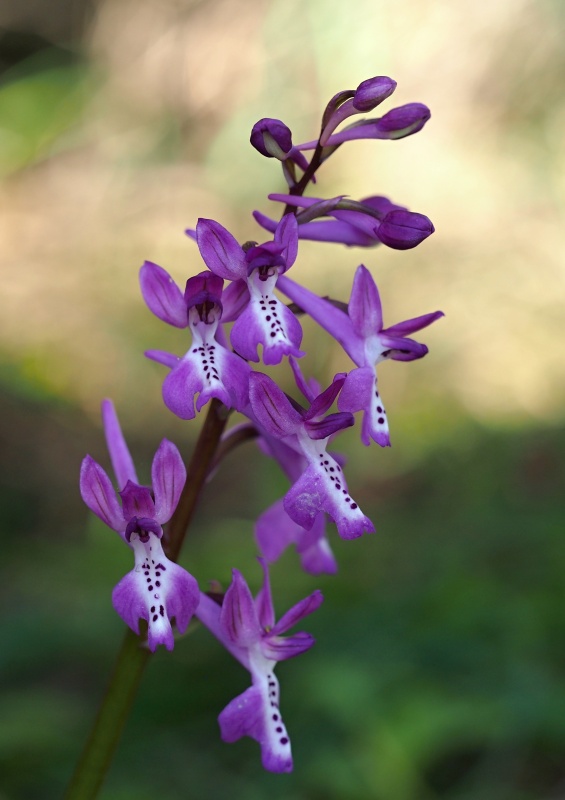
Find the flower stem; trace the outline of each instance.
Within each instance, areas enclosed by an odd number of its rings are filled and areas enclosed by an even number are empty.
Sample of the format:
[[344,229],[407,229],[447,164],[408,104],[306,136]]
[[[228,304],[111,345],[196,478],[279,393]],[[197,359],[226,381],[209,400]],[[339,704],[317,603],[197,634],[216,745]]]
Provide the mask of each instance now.
[[[141,638],[128,629],[125,634],[104,698],[66,794],[64,800],[94,800],[98,794],[110,765],[135,698],[143,672],[150,659],[151,654]],[[170,521],[165,535],[167,556],[172,560],[177,561],[189,525],[213,460],[228,418],[229,410],[214,398],[211,403],[192,455],[187,471],[187,477],[178,506]]]

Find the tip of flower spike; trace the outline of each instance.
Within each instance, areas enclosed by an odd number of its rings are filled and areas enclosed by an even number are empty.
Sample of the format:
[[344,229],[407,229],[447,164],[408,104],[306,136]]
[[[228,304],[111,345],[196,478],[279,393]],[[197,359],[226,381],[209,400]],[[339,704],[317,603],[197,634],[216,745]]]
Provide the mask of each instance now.
[[370,111],[386,99],[395,91],[397,84],[394,80],[386,76],[378,76],[364,81],[358,86],[353,99],[353,106],[359,111],[363,112]]

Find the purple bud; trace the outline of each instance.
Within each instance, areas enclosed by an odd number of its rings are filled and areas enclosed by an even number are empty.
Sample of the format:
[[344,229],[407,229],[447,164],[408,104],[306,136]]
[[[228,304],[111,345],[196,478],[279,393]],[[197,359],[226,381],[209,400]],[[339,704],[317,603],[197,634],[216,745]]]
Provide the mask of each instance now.
[[292,135],[290,129],[280,120],[269,118],[263,118],[254,125],[251,132],[250,141],[253,147],[266,157],[274,157],[282,161],[286,159],[292,147]]
[[434,227],[430,219],[424,215],[414,212],[394,210],[387,214],[376,230],[376,235],[382,243],[394,249],[404,250],[414,248],[435,231]]
[[358,111],[363,112],[370,111],[391,95],[396,89],[397,83],[389,77],[383,76],[378,76],[364,81],[358,86],[353,99],[353,105]]
[[378,130],[382,133],[387,134],[386,138],[394,139],[406,137],[419,131],[430,118],[431,113],[427,106],[420,103],[410,103],[393,109],[385,114],[378,122]]

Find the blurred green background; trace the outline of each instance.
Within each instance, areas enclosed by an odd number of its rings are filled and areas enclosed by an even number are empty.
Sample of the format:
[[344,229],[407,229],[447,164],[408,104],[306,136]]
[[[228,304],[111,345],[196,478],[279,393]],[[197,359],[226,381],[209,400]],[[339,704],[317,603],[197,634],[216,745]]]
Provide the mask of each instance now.
[[[344,300],[358,262],[368,265],[381,288],[387,324],[441,308],[447,317],[421,335],[431,352],[422,362],[384,364],[379,375],[391,422],[393,449],[361,448],[356,430],[342,435],[350,489],[377,526],[377,535],[346,543],[330,532],[341,570],[336,578],[301,575],[293,551],[272,569],[278,612],[319,587],[327,600],[305,626],[319,641],[309,654],[279,666],[283,714],[293,742],[295,773],[286,777],[263,773],[256,742],[221,743],[215,717],[248,683],[247,673],[201,628],[180,640],[172,657],[160,651],[152,662],[101,797],[111,800],[169,800],[197,797],[257,800],[558,800],[565,797],[565,426],[563,207],[565,200],[565,6],[556,0],[498,0],[494,3],[399,0],[87,0],[3,1],[0,13],[0,184],[3,304],[0,317],[2,606],[0,742],[0,800],[48,800],[61,796],[94,715],[123,632],[110,604],[110,589],[131,566],[129,551],[80,504],[77,470],[86,451],[107,466],[99,417],[100,398],[114,398],[142,476],[148,477],[152,453],[165,434],[188,456],[199,425],[172,419],[160,401],[163,369],[142,359],[145,347],[186,350],[186,336],[152,318],[139,297],[137,270],[145,258],[158,262],[180,282],[203,267],[195,247],[182,233],[200,216],[217,218],[242,240],[261,237],[249,211],[270,208],[265,194],[284,188],[276,163],[264,160],[246,144],[252,123],[265,115],[284,119],[300,142],[315,136],[321,110],[332,94],[379,73],[397,79],[396,105],[415,100],[429,104],[433,117],[421,134],[399,142],[358,142],[341,149],[319,176],[323,196],[383,194],[431,217],[438,232],[414,252],[364,251],[304,243],[292,277]],[[249,445],[229,457],[206,492],[181,560],[205,587],[212,578],[228,584],[232,565],[243,570],[254,590],[260,582],[251,527],[257,514],[287,490],[284,478]],[[323,382],[350,362],[306,323],[306,369]]]

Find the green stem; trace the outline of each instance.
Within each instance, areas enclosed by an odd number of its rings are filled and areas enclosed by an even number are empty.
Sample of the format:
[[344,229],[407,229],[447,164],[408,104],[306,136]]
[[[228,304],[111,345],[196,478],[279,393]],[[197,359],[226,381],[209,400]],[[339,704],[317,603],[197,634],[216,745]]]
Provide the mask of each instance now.
[[[143,644],[143,639],[127,629],[108,687],[92,729],[66,794],[64,800],[94,800],[105,778],[133,704],[144,669],[149,662],[151,653]],[[177,560],[187,531],[227,421],[229,410],[214,398],[210,405],[187,470],[187,478],[176,510],[168,525],[165,548],[169,559]]]

